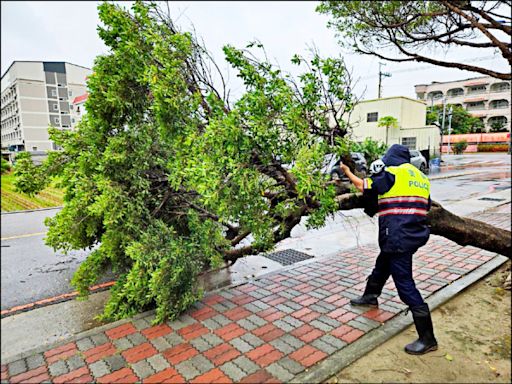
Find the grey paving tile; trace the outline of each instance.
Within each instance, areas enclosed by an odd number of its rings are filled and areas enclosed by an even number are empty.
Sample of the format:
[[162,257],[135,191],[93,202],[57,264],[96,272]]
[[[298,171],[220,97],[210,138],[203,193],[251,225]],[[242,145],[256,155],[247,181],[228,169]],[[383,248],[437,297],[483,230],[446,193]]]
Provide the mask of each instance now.
[[211,347],[209,343],[203,338],[201,336],[190,341],[190,344],[196,349],[200,352],[203,352],[210,349]]
[[274,325],[279,328],[286,332],[290,332],[294,330],[295,328],[295,327],[286,322],[281,319],[274,321]]
[[146,360],[142,360],[136,363],[132,364],[131,363],[131,367],[135,373],[140,379],[144,379],[154,374],[155,372],[148,362]]
[[266,367],[266,370],[276,378],[281,381],[285,383],[290,381],[295,375],[290,372],[282,366],[280,365],[276,362]]
[[284,321],[292,326],[292,327],[297,328],[305,324],[303,322],[289,315],[284,317],[280,320]]
[[10,377],[26,372],[28,369],[25,359],[21,359],[15,361],[8,364],[8,369],[9,375]]
[[148,340],[146,337],[139,333],[134,333],[127,336],[126,337],[131,341],[134,346],[139,345],[148,341]]
[[111,371],[113,372],[125,367],[127,364],[125,360],[121,355],[117,354],[110,356],[104,358],[104,360],[108,365],[109,366]]
[[[323,331],[324,332],[329,332],[335,328],[334,326],[327,324],[324,322],[318,320],[320,319],[315,319],[309,323],[310,325]],[[325,318],[325,317],[326,316],[322,317]]]
[[233,382],[240,382],[241,379],[247,375],[244,371],[231,361],[224,364],[219,367]]
[[331,345],[337,349],[342,349],[347,343],[340,339],[331,335],[324,335],[318,339],[316,340],[320,340],[323,342],[327,343]]
[[311,343],[312,346],[320,350],[321,351],[326,353],[330,355],[336,351],[337,351],[337,348],[326,342],[320,339],[317,339],[312,342]]
[[92,340],[89,337],[83,338],[75,342],[79,351],[83,351],[82,352],[95,347],[95,345]]
[[69,371],[73,371],[86,365],[86,363],[84,359],[81,356],[77,355],[73,355],[72,357],[66,360],[66,362]]
[[283,357],[285,358],[280,359],[277,363],[291,373],[295,375],[296,375],[303,371],[305,368],[297,362],[287,357]]
[[172,347],[173,345],[164,337],[166,336],[162,336],[160,337],[155,338],[149,341],[159,352],[162,352]]
[[154,355],[147,359],[147,361],[150,366],[155,372],[159,372],[169,367],[170,365],[168,361],[160,354],[156,354],[158,355]]
[[181,336],[176,333],[173,332],[163,336],[168,343],[172,346],[175,346],[184,342],[184,340]]
[[354,319],[352,320],[350,320],[347,324],[352,327],[355,328],[356,328],[365,332],[367,332],[377,327],[372,325],[371,325],[360,322]]
[[189,381],[194,378],[200,375],[200,371],[188,360],[187,360],[175,365],[175,369],[184,377],[186,381]]
[[211,318],[212,320],[221,325],[221,327],[227,325],[232,322],[232,321],[223,315],[221,314],[220,314]]
[[281,340],[282,340],[290,345],[296,349],[298,349],[303,346],[304,346],[304,342],[303,342],[299,339],[291,335],[287,334],[280,336]]
[[132,323],[137,330],[142,330],[151,327],[151,324],[149,320],[145,317],[143,318],[142,318],[132,321]]
[[107,337],[104,333],[100,333],[98,334],[97,334],[90,336],[90,338],[94,345],[97,346],[102,345],[109,342],[108,338]]
[[235,359],[231,361],[235,364],[247,374],[251,374],[259,370],[260,368],[258,365],[250,360],[245,356],[240,356]]
[[167,323],[172,329],[177,330],[178,330],[193,324],[197,322],[196,320],[188,315],[181,315],[179,318],[173,321]]
[[240,339],[250,344],[254,348],[264,344],[264,341],[262,340],[258,337],[250,333],[247,333],[241,336],[240,335]]
[[238,337],[229,341],[229,345],[230,344],[235,348],[242,353],[245,353],[253,349],[254,349],[254,347],[244,340],[239,337]]
[[126,350],[134,346],[134,345],[127,337],[123,337],[112,341],[117,350],[122,351]]
[[251,331],[259,327],[259,326],[250,321],[246,318],[245,319],[241,319],[236,322],[243,328],[249,331]]
[[287,305],[292,303],[293,302],[288,302],[285,304],[279,304],[276,306],[275,307],[276,309],[287,314],[289,314],[296,311],[295,309]]
[[214,366],[211,361],[202,355],[197,355],[192,358],[188,360],[200,373],[201,374],[205,373],[213,369],[215,367]]
[[228,290],[224,290],[219,292],[219,295],[227,299],[230,299],[234,297],[234,295]]
[[44,357],[42,353],[38,353],[38,354],[33,355],[26,358],[26,363],[29,371],[30,370],[34,369],[45,364]]
[[257,306],[256,306],[252,303],[248,303],[243,305],[245,309],[246,309],[253,313],[257,313],[261,311],[261,309]]
[[275,348],[282,352],[283,354],[287,355],[295,351],[297,349],[279,338],[278,337],[277,339],[271,341],[270,344]]
[[265,310],[271,307],[270,306],[264,302],[258,300],[251,303],[253,304],[253,305],[261,309],[261,310]]
[[248,316],[247,319],[258,326],[262,326],[268,323],[267,322],[267,321],[260,317],[255,314]]
[[64,360],[59,360],[49,365],[48,368],[50,375],[55,377],[58,376],[65,374],[69,372],[68,368]]
[[111,373],[108,366],[106,362],[102,360],[89,364],[88,368],[95,378],[98,378],[110,373]]

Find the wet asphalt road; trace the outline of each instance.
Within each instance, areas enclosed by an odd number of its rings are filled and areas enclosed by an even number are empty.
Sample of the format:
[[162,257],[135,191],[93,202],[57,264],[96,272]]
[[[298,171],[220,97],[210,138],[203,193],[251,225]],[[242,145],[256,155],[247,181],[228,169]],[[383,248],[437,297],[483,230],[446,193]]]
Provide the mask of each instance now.
[[[69,283],[74,272],[87,255],[88,251],[73,251],[67,255],[57,252],[44,244],[43,238],[47,229],[44,225],[44,218],[57,214],[57,209],[32,212],[7,214],[1,214],[1,310],[74,291]],[[475,172],[474,174],[444,179],[432,180],[432,198],[444,204],[484,195],[500,190],[510,189],[510,157],[506,155],[490,155],[454,156],[445,156],[446,164],[440,173],[432,172],[435,176]],[[113,277],[105,277],[102,281],[107,281]]]

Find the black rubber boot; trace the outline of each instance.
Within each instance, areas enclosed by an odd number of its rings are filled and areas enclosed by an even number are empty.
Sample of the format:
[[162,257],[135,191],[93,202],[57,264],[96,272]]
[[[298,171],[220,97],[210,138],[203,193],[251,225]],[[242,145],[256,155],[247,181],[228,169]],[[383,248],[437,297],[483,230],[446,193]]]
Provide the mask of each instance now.
[[380,295],[382,291],[383,285],[379,283],[374,279],[370,275],[363,295],[357,298],[350,300],[350,304],[356,306],[366,306],[377,307],[378,303],[377,299]]
[[433,327],[430,313],[428,305],[426,303],[420,306],[411,308],[411,310],[416,328],[419,338],[415,341],[405,346],[405,352],[415,355],[420,355],[428,352],[438,350],[438,345],[433,332]]

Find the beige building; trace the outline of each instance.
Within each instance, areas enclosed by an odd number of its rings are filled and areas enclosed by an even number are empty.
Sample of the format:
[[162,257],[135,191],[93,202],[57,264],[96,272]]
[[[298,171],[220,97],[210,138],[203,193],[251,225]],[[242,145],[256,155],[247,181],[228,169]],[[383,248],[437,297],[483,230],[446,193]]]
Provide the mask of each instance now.
[[416,94],[418,99],[425,101],[429,105],[442,105],[445,98],[447,104],[453,104],[462,106],[475,117],[479,117],[484,123],[487,132],[491,131],[493,125],[503,125],[509,132],[511,129],[511,113],[510,109],[511,97],[511,82],[497,79],[487,76],[449,82],[434,82],[430,84],[425,84],[415,85]]
[[[369,100],[363,100],[356,104],[350,116],[349,122],[352,129],[351,136],[354,141],[360,142],[367,138],[371,138],[386,143],[389,147],[393,144],[403,144],[411,149],[424,150],[429,150],[431,154],[439,153],[440,135],[439,129],[434,126],[426,126],[426,103],[420,100],[416,100],[401,96]],[[390,116],[397,119],[397,127],[391,127],[387,128],[378,126],[379,119],[386,116]]]
[[86,91],[86,77],[92,73],[90,69],[80,66],[64,62],[20,61],[14,61],[1,78],[1,147],[16,151],[41,151],[57,149],[55,144],[49,140],[48,131],[49,125],[64,129],[71,129],[75,126],[71,116],[72,101],[76,96],[83,95]]

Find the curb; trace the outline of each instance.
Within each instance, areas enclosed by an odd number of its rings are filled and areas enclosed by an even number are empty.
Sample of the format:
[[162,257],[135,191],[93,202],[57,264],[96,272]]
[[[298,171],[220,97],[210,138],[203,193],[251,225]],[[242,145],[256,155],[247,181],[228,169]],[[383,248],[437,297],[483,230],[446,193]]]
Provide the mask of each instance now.
[[64,207],[62,206],[57,206],[53,207],[50,207],[37,209],[27,210],[11,211],[5,212],[1,212],[1,215],[15,214],[20,213],[26,213],[42,211],[57,209],[61,209]]
[[475,172],[456,173],[454,174],[442,175],[431,177],[429,177],[429,180],[435,180],[446,179],[451,178],[464,176],[476,174],[481,173],[478,171],[473,171]]
[[[369,332],[353,343],[345,347],[310,369],[310,371],[300,374],[292,379],[291,383],[319,383],[325,381],[340,371],[378,346],[404,330],[413,323],[411,316],[404,316],[405,310],[401,310],[396,316],[379,327]],[[495,270],[509,260],[506,256],[496,255],[495,257],[476,269],[428,297],[425,301],[429,304],[430,310],[432,311]]]

